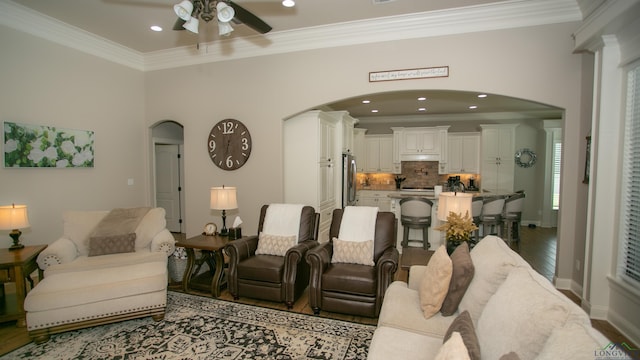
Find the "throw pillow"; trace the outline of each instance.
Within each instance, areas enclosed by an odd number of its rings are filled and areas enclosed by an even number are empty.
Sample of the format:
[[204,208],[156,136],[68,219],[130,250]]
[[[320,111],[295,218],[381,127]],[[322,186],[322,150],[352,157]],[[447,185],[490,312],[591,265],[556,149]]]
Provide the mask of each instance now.
[[468,311],[464,311],[453,321],[445,334],[443,341],[446,342],[451,337],[452,333],[456,332],[460,334],[471,360],[480,360],[481,358],[479,343],[471,317]]
[[135,244],[136,234],[133,233],[119,235],[91,237],[89,240],[89,251],[88,256],[96,256],[121,253],[130,253],[135,251]]
[[333,238],[333,251],[331,263],[348,263],[375,266],[373,259],[374,244],[373,240],[363,241],[355,241],[341,240],[337,238]]
[[425,272],[419,287],[419,296],[421,308],[426,319],[430,318],[440,310],[448,291],[452,273],[452,263],[447,253],[444,245],[441,245],[431,257],[426,267]]
[[449,339],[445,342],[436,355],[435,360],[471,360],[460,333],[456,332],[453,332]]
[[453,267],[452,276],[449,287],[448,292],[442,305],[441,312],[443,316],[451,316],[456,312],[463,297],[473,278],[475,272],[472,260],[469,251],[469,247],[467,242],[464,243],[458,246],[450,256]]
[[257,248],[255,254],[258,255],[267,255],[284,256],[288,250],[292,247],[296,245],[296,235],[283,236],[279,235],[272,235],[261,232],[259,235],[259,239]]

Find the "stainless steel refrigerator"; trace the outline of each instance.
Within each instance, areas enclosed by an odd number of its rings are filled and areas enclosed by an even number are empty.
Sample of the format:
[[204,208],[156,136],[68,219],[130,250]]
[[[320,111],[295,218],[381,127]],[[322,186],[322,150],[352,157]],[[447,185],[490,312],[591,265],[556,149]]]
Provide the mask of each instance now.
[[343,154],[342,157],[342,199],[342,207],[351,206],[356,206],[356,175],[357,169],[356,164],[356,160],[354,156],[349,154]]

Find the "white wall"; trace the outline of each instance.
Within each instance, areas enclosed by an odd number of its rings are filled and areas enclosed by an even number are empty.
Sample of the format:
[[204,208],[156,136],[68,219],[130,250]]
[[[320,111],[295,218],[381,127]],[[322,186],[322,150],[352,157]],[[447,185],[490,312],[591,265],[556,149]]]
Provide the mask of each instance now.
[[[413,89],[476,90],[537,101],[565,109],[565,167],[563,171],[562,202],[570,208],[581,195],[577,188],[582,179],[582,166],[577,160],[583,151],[580,124],[581,55],[572,54],[572,33],[579,24],[564,24],[379,43],[275,55],[141,73],[7,29],[1,31],[2,47],[3,78],[14,80],[1,83],[2,119],[96,130],[96,168],[66,170],[44,169],[2,169],[3,202],[25,202],[33,207],[33,232],[43,229],[56,234],[61,233],[61,209],[105,208],[149,203],[151,197],[149,156],[152,124],[169,118],[184,125],[185,153],[186,230],[188,235],[199,233],[203,224],[220,218],[208,209],[208,189],[215,184],[238,186],[239,212],[245,221],[245,233],[256,232],[260,204],[282,201],[282,120],[296,113],[336,100],[368,93]],[[213,124],[225,118],[236,118],[243,121],[252,133],[254,149],[248,163],[239,170],[228,172],[217,169],[207,157],[205,140]],[[367,72],[443,65],[450,66],[450,77],[369,84]],[[571,279],[573,255],[576,227],[584,226],[584,220],[569,212],[563,218],[560,228],[558,277]],[[27,232],[25,239],[32,242],[50,242],[54,236],[36,236],[32,239]],[[29,174],[46,174],[46,180],[35,180]],[[135,179],[135,186],[126,186],[127,178]]]
[[[25,245],[50,243],[62,235],[62,210],[102,209],[144,205],[146,201],[147,178],[144,128],[144,77],[140,72],[37,38],[0,26],[0,116],[0,122],[6,121],[95,131],[95,167],[68,169],[42,168],[0,168],[0,204],[22,203],[27,205],[31,228],[23,230],[22,241]],[[0,231],[0,247],[8,247],[10,243],[8,232]],[[134,179],[134,186],[126,185],[129,178]]]
[[[244,233],[254,233],[257,227],[259,205],[283,200],[281,121],[296,113],[336,100],[368,93],[408,89],[478,90],[537,101],[565,109],[565,152],[566,164],[563,174],[562,200],[569,210],[560,229],[558,277],[571,279],[574,247],[576,226],[584,226],[584,220],[573,215],[571,204],[576,203],[583,170],[577,159],[584,150],[579,133],[581,70],[581,55],[572,54],[572,33],[578,24],[563,24],[546,26],[335,48],[269,56],[150,72],[146,74],[147,113],[146,118],[148,126],[161,119],[174,119],[185,126],[185,149],[187,216],[189,220],[186,226],[188,236],[198,233],[207,221],[221,221],[208,208],[208,189],[215,184],[238,186],[239,212],[246,223]],[[254,149],[248,163],[237,171],[225,172],[212,165],[205,150],[206,137],[214,123],[228,117],[241,119],[251,131]],[[368,83],[368,72],[442,65],[450,66],[450,76],[445,78],[376,83]]]

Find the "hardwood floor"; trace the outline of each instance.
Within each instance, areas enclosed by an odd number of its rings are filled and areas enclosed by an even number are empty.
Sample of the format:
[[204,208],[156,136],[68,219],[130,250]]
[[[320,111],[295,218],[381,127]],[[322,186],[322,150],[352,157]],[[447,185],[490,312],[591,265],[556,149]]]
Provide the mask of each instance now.
[[[555,270],[556,242],[556,228],[530,228],[522,226],[520,245],[512,245],[512,248],[516,251],[539,272],[552,282]],[[7,353],[30,342],[25,328],[15,328],[15,322],[0,323],[0,336],[3,340],[0,344],[0,355]],[[598,320],[592,320],[592,325],[613,342],[618,343],[626,342],[634,348],[638,348],[606,321]],[[335,319],[373,325],[377,324],[377,319],[324,312],[319,316]],[[283,310],[287,310],[284,304],[245,298],[241,298],[239,302],[252,305]],[[308,303],[308,296],[306,292],[294,305],[292,311],[300,313],[312,315],[313,313]],[[399,269],[394,276],[396,280],[406,281],[408,276],[407,271]],[[231,294],[226,289],[221,292],[220,300],[233,301]],[[579,305],[580,300],[576,295],[568,291],[561,291]],[[181,285],[173,283],[168,286],[170,291],[181,291]],[[206,293],[198,293],[203,296],[211,296]]]

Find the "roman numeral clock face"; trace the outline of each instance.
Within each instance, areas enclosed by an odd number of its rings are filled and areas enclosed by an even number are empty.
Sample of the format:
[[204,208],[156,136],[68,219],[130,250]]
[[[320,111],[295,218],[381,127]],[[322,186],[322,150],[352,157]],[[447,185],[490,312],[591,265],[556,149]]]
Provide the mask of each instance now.
[[252,143],[250,134],[247,128],[242,122],[232,119],[227,119],[219,122],[211,129],[207,142],[208,151],[211,159],[215,165],[224,170],[234,170],[243,166],[251,155]]

